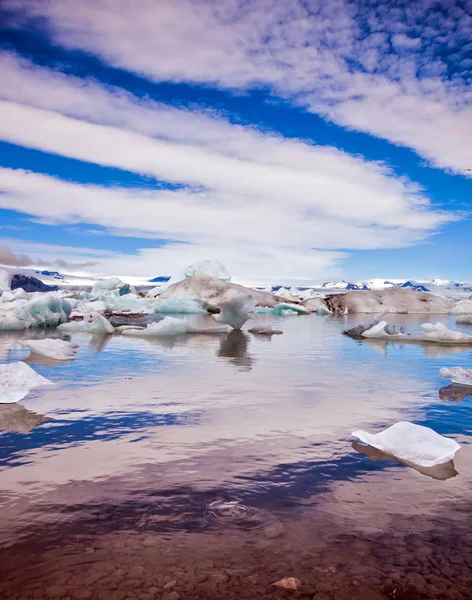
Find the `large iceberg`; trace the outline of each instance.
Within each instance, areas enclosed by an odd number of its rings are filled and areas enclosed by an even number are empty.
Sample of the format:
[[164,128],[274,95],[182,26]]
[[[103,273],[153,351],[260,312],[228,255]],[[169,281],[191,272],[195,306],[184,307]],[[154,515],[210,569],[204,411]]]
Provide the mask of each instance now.
[[451,382],[462,385],[472,386],[472,370],[459,367],[453,367],[449,368],[440,368],[440,376],[447,379],[451,380]]
[[186,319],[178,319],[168,316],[157,323],[153,323],[144,328],[134,328],[130,327],[122,330],[122,335],[136,337],[162,337],[183,335],[189,333],[212,334],[228,333],[228,328],[224,326],[209,328],[199,328],[191,326]]
[[21,400],[28,394],[31,389],[45,385],[53,385],[52,382],[38,374],[33,369],[23,362],[13,362],[15,363],[0,364],[0,403],[8,403],[17,402]]
[[359,313],[394,313],[399,314],[416,313],[421,314],[425,313],[448,314],[454,306],[448,299],[428,293],[415,291],[405,288],[389,288],[382,290],[360,291],[350,291],[344,294],[327,297],[325,301],[329,309],[336,314]]
[[253,296],[249,294],[242,294],[230,300],[219,303],[218,307],[221,313],[213,315],[218,322],[229,325],[234,329],[240,329],[249,318],[249,312],[254,308],[255,304]]
[[311,313],[315,312],[319,315],[326,315],[331,314],[330,310],[323,299],[319,297],[314,297],[303,300],[302,305],[306,310],[307,312]]
[[44,339],[42,340],[29,340],[23,341],[23,345],[30,349],[31,353],[40,355],[50,359],[63,361],[66,360],[72,360],[76,358],[77,345],[69,342],[58,339]]
[[210,305],[214,305],[218,306],[221,302],[225,302],[243,294],[250,294],[254,299],[256,305],[271,307],[275,306],[278,302],[277,298],[268,292],[257,290],[240,285],[223,281],[217,278],[204,275],[194,275],[172,285],[162,292],[159,299],[184,299],[197,300]]
[[457,442],[441,435],[429,428],[408,422],[399,422],[377,434],[372,434],[362,430],[352,432],[353,436],[370,445],[400,460],[410,462],[425,467],[430,467],[447,462],[453,459],[460,446]]

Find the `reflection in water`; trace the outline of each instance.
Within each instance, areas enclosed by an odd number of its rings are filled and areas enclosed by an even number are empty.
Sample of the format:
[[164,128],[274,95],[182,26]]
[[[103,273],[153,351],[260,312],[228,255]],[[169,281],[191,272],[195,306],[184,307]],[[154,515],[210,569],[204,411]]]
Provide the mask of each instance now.
[[[364,600],[471,597],[472,527],[469,492],[472,481],[472,398],[464,397],[461,404],[438,401],[439,368],[457,363],[449,348],[434,347],[434,355],[420,346],[351,341],[340,334],[346,320],[313,316],[284,319],[284,336],[264,344],[240,331],[224,335],[188,335],[175,338],[133,339],[117,335],[93,340],[85,333],[70,336],[81,347],[76,362],[61,365],[37,363],[35,370],[58,385],[31,394],[23,403],[32,411],[53,416],[54,422],[32,430],[24,434],[0,433],[0,600],[41,600],[53,597],[96,600],[177,598],[214,600],[244,598],[281,599],[272,582],[291,575],[302,580],[301,598]],[[452,462],[432,470],[380,460],[390,458],[365,446],[354,452],[346,435],[355,428],[378,428],[403,419],[422,424],[457,439],[463,447],[455,459],[459,477]],[[12,341],[23,336],[54,337],[57,332],[43,330],[0,339],[0,351],[7,360],[24,358]],[[431,317],[413,316],[407,325],[410,330]],[[261,322],[278,328],[282,320],[267,315]],[[346,317],[353,325],[372,316]],[[17,404],[5,412],[27,410]],[[210,326],[203,316],[195,325]]]
[[403,465],[413,469],[422,474],[437,480],[446,480],[456,476],[458,473],[455,469],[454,462],[451,460],[445,463],[437,465],[433,467],[424,467],[409,461],[403,461],[395,457],[369,445],[364,444],[357,442],[352,443],[352,448],[358,452],[367,455],[372,461],[385,460],[383,459],[393,460]]
[[400,349],[404,351],[408,351],[408,348],[413,344],[421,348],[424,356],[432,358],[440,358],[447,355],[468,352],[470,352],[470,346],[457,344],[458,345],[448,344],[428,343],[414,342],[404,343],[396,341],[389,341],[366,338],[362,338],[362,340],[356,340],[358,344],[364,344],[369,346],[383,356],[387,356],[390,350]]
[[12,403],[10,404],[0,404],[0,430],[19,433],[26,434],[43,423],[52,420],[42,415],[26,409],[23,405],[16,403]]
[[453,383],[439,389],[438,394],[440,399],[445,401],[449,401],[460,402],[468,397],[472,397],[472,386],[467,386]]
[[102,352],[105,348],[108,343],[109,343],[113,336],[107,333],[103,334],[91,334],[90,339],[89,346],[94,348],[98,352]]
[[232,364],[245,370],[251,370],[253,359],[247,352],[249,340],[248,335],[239,330],[234,330],[229,333],[221,340],[219,350],[216,356],[220,357],[229,358]]

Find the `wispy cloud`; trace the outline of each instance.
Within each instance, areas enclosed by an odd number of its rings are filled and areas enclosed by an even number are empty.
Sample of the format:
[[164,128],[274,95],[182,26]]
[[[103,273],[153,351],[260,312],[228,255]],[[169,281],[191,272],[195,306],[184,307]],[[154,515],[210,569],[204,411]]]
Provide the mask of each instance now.
[[[70,271],[74,271],[88,269],[97,265],[97,261],[76,262],[72,262],[62,259],[52,258],[32,258],[25,254],[14,253],[9,247],[0,244],[0,265],[11,267],[48,267],[62,269]],[[30,244],[21,241],[19,245],[24,247]],[[56,248],[56,252],[60,252],[60,248]]]
[[181,0],[160,3],[157,11],[154,0],[122,0],[118,3],[107,0],[6,0],[4,4],[19,27],[37,17],[55,42],[72,49],[81,49],[94,54],[112,66],[123,68],[155,81],[187,82],[214,85],[230,89],[264,86],[282,96],[346,127],[367,132],[412,149],[436,166],[465,174],[472,161],[472,93],[469,85],[472,45],[472,19],[470,6],[463,2],[438,3],[434,1],[383,3],[316,0],[308,4],[297,0],[255,0],[249,3],[231,0],[216,4],[199,0]]

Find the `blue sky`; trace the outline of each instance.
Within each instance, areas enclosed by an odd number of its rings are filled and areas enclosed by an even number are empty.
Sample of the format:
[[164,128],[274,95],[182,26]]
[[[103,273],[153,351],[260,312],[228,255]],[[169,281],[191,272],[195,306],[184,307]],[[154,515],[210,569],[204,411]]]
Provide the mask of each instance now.
[[54,267],[69,272],[150,277],[179,271],[198,259],[221,260],[236,280],[258,283],[311,283],[340,278],[356,280],[374,277],[426,279],[437,277],[471,281],[470,263],[472,166],[472,2],[372,2],[272,0],[236,1],[156,0],[4,0],[1,7],[0,88],[0,264]]

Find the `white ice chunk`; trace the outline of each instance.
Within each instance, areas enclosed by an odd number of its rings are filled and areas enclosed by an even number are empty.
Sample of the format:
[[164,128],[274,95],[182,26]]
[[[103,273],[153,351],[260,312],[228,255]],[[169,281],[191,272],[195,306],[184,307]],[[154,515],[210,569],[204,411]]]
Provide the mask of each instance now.
[[453,459],[460,446],[457,442],[441,435],[429,428],[408,422],[399,422],[377,434],[371,434],[361,429],[351,433],[363,442],[399,459],[425,467],[430,467],[447,462]]
[[104,279],[99,280],[93,285],[92,292],[92,296],[97,296],[105,292],[111,291],[111,290],[119,288],[125,285],[119,278],[115,277],[111,277]]
[[71,306],[67,301],[63,299],[60,292],[55,293],[40,293],[28,294],[28,300],[20,297],[12,301],[0,304],[0,330],[9,329],[20,329],[50,327],[55,327],[61,323],[66,322],[71,311]]
[[466,314],[470,315],[472,312],[472,299],[467,299],[459,301],[450,309],[449,314],[459,315],[460,314]]
[[228,327],[198,328],[190,326],[187,319],[178,319],[171,317],[166,317],[157,323],[150,323],[145,329],[131,328],[123,330],[122,331],[123,336],[142,337],[162,337],[183,335],[189,333],[211,333],[228,333]]
[[440,368],[440,376],[447,379],[450,379],[452,383],[455,383],[461,385],[472,386],[472,370],[459,367],[453,367],[449,368]]
[[13,362],[15,363],[0,364],[0,403],[8,403],[17,402],[21,400],[28,394],[31,389],[45,385],[53,385],[53,383],[40,375],[25,363],[21,362]]
[[98,313],[93,312],[89,315],[85,315],[83,321],[70,321],[59,326],[58,329],[62,331],[73,332],[80,332],[108,334],[114,333],[115,329],[107,319]]
[[450,344],[472,344],[472,336],[458,331],[454,331],[447,329],[443,323],[426,323],[421,325],[423,332],[416,334],[393,333],[389,332],[391,328],[386,321],[381,321],[362,333],[362,337],[373,339],[384,339],[403,342],[426,342]]
[[69,342],[58,339],[45,339],[41,340],[27,340],[22,343],[29,348],[30,348],[31,352],[55,360],[71,360],[75,359],[77,345]]
[[461,315],[456,318],[456,324],[459,324],[472,325],[472,314],[464,314],[466,315]]
[[241,329],[245,322],[250,318],[249,314],[255,306],[255,299],[249,294],[242,294],[230,300],[219,303],[220,314],[213,315],[218,322],[229,325],[235,329]]
[[326,315],[331,314],[331,312],[322,298],[317,297],[307,299],[302,302],[303,307],[310,313],[315,312],[320,315]]

